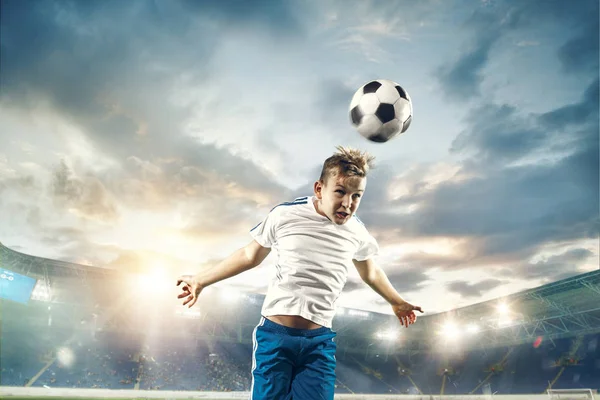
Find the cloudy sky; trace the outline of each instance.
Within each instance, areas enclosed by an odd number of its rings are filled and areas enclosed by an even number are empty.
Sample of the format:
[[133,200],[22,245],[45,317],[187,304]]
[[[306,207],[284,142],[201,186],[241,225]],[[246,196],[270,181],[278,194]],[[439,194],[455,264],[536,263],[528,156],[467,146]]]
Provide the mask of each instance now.
[[[377,260],[401,294],[430,313],[472,304],[599,268],[598,2],[594,0],[491,0],[353,1],[349,0],[245,1],[1,1],[0,110],[0,242],[17,251],[55,259],[133,271],[165,270],[173,284],[178,273],[195,272],[251,241],[248,231],[276,204],[311,193],[324,159],[333,153],[336,145],[350,145],[371,152],[377,160],[358,214],[382,246]],[[413,98],[414,116],[410,130],[385,145],[367,142],[349,124],[348,107],[354,91],[373,78],[398,81]],[[389,307],[352,271],[339,305],[389,313]],[[263,294],[275,260],[274,253],[258,268],[222,283]]]

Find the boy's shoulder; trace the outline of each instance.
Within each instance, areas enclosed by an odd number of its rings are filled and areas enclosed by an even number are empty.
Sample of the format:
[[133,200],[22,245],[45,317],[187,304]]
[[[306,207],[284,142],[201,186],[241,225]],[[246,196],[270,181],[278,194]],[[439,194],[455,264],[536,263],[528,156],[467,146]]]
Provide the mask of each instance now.
[[351,223],[348,224],[354,232],[355,233],[362,237],[364,236],[368,236],[371,234],[370,233],[364,222],[357,216],[359,215],[354,214],[351,219]]
[[366,229],[366,225],[361,220],[358,216],[359,215],[355,214],[351,217],[358,223],[358,225]]
[[302,205],[307,204],[311,200],[311,196],[304,196],[302,197],[298,197],[292,201],[288,201],[280,203],[274,206],[270,211],[272,212],[278,208],[284,210],[288,207]]
[[311,196],[305,196],[301,197],[298,197],[293,200],[281,202],[272,207],[269,214],[279,217],[289,215],[296,214],[299,210],[302,214],[311,200],[312,202]]

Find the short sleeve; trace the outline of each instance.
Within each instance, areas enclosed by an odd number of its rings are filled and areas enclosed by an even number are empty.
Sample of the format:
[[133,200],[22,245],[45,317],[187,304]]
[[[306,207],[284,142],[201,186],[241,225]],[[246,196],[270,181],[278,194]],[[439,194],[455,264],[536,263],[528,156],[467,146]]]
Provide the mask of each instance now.
[[267,248],[271,248],[275,244],[276,240],[276,231],[278,223],[279,218],[279,214],[277,209],[273,209],[258,225],[251,229],[250,233],[253,238],[262,246]]
[[361,244],[354,256],[353,259],[359,261],[363,261],[372,258],[378,255],[379,249],[378,243],[374,237],[368,233],[365,233],[361,242]]

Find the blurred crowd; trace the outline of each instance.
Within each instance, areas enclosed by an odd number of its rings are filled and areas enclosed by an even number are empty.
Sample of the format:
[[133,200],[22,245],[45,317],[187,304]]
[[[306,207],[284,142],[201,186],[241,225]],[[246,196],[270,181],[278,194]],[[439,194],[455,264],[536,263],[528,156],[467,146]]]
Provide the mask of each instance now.
[[[73,340],[67,344],[58,344],[33,332],[10,333],[2,332],[2,358],[0,384],[7,386],[45,386],[50,387],[204,391],[250,391],[251,382],[252,347],[247,344],[200,340],[173,343],[155,338],[153,342],[107,333],[95,336],[92,340]],[[381,394],[394,393],[440,393],[443,380],[446,394],[466,394],[476,388],[478,392],[489,390],[504,394],[529,393],[541,393],[547,388],[548,382],[554,381],[554,388],[570,389],[577,388],[600,389],[600,335],[596,334],[581,339],[575,347],[572,339],[551,340],[538,347],[527,343],[520,346],[439,354],[415,354],[409,357],[379,354],[375,351],[363,356],[338,352],[336,392]]]

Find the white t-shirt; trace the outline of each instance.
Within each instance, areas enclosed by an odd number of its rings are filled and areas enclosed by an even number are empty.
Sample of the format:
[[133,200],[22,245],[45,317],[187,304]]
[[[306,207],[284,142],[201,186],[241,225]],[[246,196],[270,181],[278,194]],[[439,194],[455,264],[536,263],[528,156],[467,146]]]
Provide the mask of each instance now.
[[278,255],[278,261],[262,307],[262,315],[266,317],[273,315],[298,315],[330,329],[335,312],[335,304],[346,282],[349,266],[353,266],[352,259],[363,261],[375,256],[379,249],[377,243],[360,220],[355,215],[343,225],[337,225],[317,212],[314,205],[315,196],[306,196],[274,207],[263,221],[251,230],[252,237],[263,247],[276,248]]

